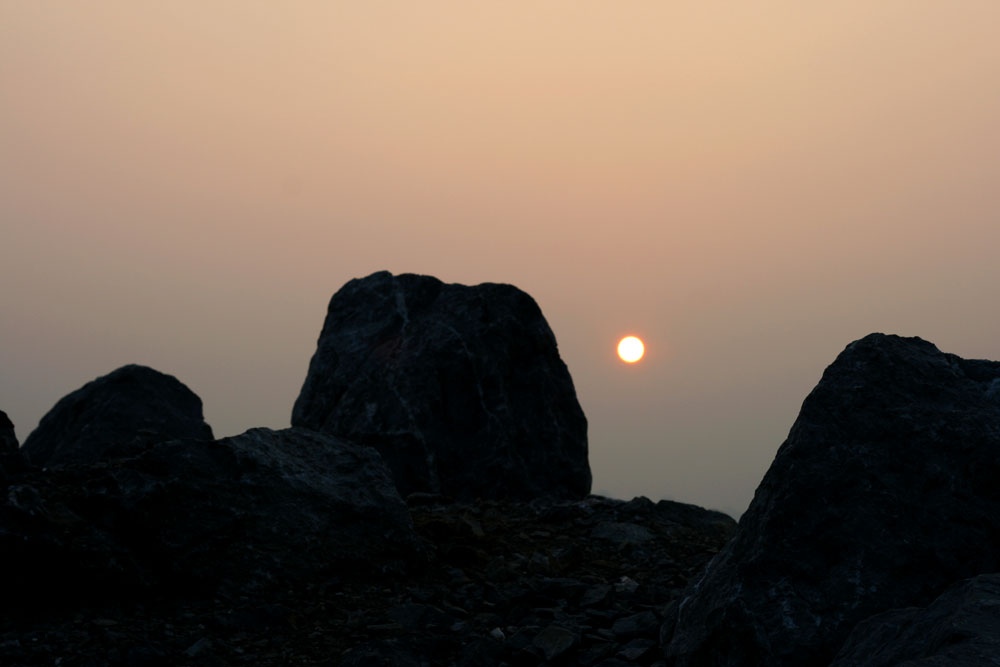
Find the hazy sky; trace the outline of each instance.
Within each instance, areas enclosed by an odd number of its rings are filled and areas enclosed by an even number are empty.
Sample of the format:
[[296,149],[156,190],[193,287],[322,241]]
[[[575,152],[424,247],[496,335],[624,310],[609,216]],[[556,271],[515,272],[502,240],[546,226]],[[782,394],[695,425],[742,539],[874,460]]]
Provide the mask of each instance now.
[[[589,422],[595,492],[686,501],[741,513],[820,373],[848,342],[873,331],[923,336],[948,353],[1000,359],[1000,44],[997,0],[687,1],[181,1],[177,2],[0,0],[0,403],[24,439],[58,398],[124,363],[142,363],[175,375],[200,395],[217,436],[256,426],[287,427],[331,294],[349,279],[379,270],[428,273],[450,282],[510,282],[533,294],[553,328]],[[628,332],[646,339],[647,358],[631,367],[616,360],[615,342]]]

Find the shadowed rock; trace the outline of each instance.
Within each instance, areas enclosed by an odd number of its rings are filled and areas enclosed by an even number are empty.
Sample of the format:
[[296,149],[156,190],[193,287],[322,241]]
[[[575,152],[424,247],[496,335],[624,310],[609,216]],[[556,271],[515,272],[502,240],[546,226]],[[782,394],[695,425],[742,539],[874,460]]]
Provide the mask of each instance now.
[[926,608],[899,609],[877,615],[859,624],[850,635],[831,667],[893,667],[904,664],[908,667],[976,667],[997,663],[1000,658],[1000,574],[978,576],[954,585]]
[[253,429],[237,436],[216,441],[177,440],[153,445],[138,456],[94,465],[68,466],[21,476],[0,508],[0,549],[11,573],[5,593],[10,604],[32,600],[54,602],[76,594],[97,594],[106,600],[156,586],[173,594],[212,595],[216,590],[232,596],[305,584],[318,585],[345,572],[402,570],[402,563],[420,552],[408,512],[376,450],[299,428],[280,431]]
[[766,665],[827,665],[857,622],[891,608],[927,605],[953,581],[1000,569],[1000,412],[1000,363],[960,359],[921,339],[874,334],[848,345],[804,402],[800,414],[740,522],[735,536],[672,608],[661,632],[668,663],[676,666]]
[[21,470],[24,466],[24,462],[18,446],[13,424],[4,412],[0,410],[0,486],[6,486],[8,479],[8,475]]
[[18,450],[18,442],[14,430],[14,426],[7,415],[0,409],[0,454],[15,452]]
[[433,277],[382,272],[346,283],[331,299],[319,342],[292,414],[292,425],[340,435],[377,448],[391,468],[401,494],[420,492],[443,493],[457,499],[487,498],[582,497],[590,491],[591,477],[587,455],[586,420],[577,400],[570,374],[559,356],[554,336],[533,298],[513,286],[486,283],[474,287],[443,283]]
[[174,377],[143,366],[127,365],[96,379],[64,397],[44,416],[39,425],[25,440],[22,450],[26,458],[35,465],[50,466],[96,462],[110,457],[135,454],[155,443],[180,438],[211,440],[213,436],[210,426],[203,420],[201,399]]

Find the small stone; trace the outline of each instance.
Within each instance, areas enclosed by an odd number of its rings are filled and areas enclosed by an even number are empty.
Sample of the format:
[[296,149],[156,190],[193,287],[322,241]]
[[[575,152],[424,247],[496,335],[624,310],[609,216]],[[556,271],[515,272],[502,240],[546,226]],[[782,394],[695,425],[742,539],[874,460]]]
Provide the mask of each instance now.
[[639,585],[637,582],[627,576],[622,576],[619,581],[615,585],[616,592],[621,593],[634,593]]
[[654,637],[658,634],[660,622],[654,613],[646,611],[620,619],[613,624],[612,631],[615,637],[621,641],[627,641],[639,637]]
[[563,655],[573,647],[577,643],[578,639],[576,634],[569,630],[560,626],[554,624],[548,626],[539,633],[532,641],[532,645],[541,651],[547,660],[551,661],[558,657]]
[[497,641],[502,642],[506,639],[506,635],[504,633],[499,627],[496,627],[491,630],[490,635],[491,638]]
[[203,654],[212,648],[212,640],[206,637],[202,637],[183,652],[188,657],[193,658]]
[[580,602],[581,606],[586,607],[591,607],[604,606],[609,600],[609,596],[611,595],[612,587],[606,584],[600,584],[589,587],[584,593]]
[[634,523],[618,522],[601,522],[595,526],[591,533],[591,537],[608,541],[620,547],[624,546],[641,544],[654,538],[653,532],[643,526]]

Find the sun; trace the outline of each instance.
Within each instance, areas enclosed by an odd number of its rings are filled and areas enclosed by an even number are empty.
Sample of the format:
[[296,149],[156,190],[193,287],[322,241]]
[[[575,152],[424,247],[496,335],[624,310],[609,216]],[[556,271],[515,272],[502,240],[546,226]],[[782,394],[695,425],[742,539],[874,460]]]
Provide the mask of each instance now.
[[617,353],[622,360],[627,363],[634,363],[639,361],[644,355],[645,347],[643,343],[638,337],[632,336],[627,336],[618,341]]

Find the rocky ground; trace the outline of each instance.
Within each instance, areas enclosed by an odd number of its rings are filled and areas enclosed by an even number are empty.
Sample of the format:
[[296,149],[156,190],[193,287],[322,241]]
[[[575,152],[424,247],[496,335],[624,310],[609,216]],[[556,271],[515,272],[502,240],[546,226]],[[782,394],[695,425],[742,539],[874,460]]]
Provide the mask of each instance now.
[[452,503],[439,497],[416,493],[408,499],[413,523],[427,551],[427,562],[408,575],[334,576],[263,598],[247,596],[177,599],[168,592],[141,600],[90,600],[66,605],[53,598],[5,615],[0,626],[0,665],[486,665],[653,665],[662,659],[658,641],[663,609],[725,543],[736,525],[728,516],[687,505],[639,498],[627,502],[592,496],[581,501]]

